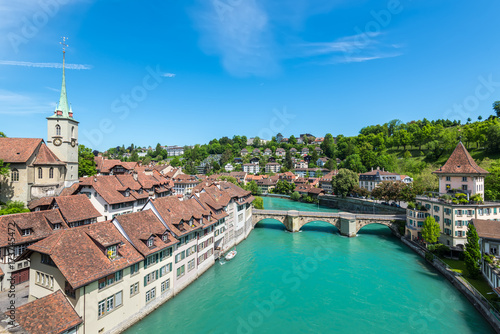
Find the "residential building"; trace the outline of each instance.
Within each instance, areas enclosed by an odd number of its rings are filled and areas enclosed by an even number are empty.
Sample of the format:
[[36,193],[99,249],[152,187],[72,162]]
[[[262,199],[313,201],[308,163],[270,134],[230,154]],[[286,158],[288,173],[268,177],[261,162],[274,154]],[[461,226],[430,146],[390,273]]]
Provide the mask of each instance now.
[[260,149],[256,148],[252,151],[252,155],[257,156],[261,154],[261,153]]
[[242,149],[240,153],[241,153],[242,156],[244,156],[250,153],[248,151],[245,147],[244,149]]
[[330,171],[328,169],[316,168],[309,168],[305,167],[307,168],[295,168],[294,173],[299,177],[323,177],[321,176],[328,174]]
[[260,167],[258,164],[250,163],[248,164],[243,164],[243,171],[246,173],[251,173],[256,174],[260,172]]
[[328,173],[319,179],[319,187],[323,189],[327,194],[332,194],[333,192],[332,181],[334,176],[337,175],[338,171],[336,170]]
[[308,167],[308,163],[306,161],[302,160],[298,161],[295,161],[294,164],[294,168],[295,170],[300,169],[307,169]]
[[267,194],[271,192],[271,190],[275,188],[276,186],[277,181],[274,180],[270,178],[263,178],[259,180],[258,179],[257,184],[261,190],[262,194]]
[[309,154],[309,148],[305,147],[303,149],[302,147],[301,154],[305,155],[303,154]]
[[184,147],[176,146],[167,146],[167,148],[166,148],[168,156],[182,156],[184,153]]
[[267,163],[265,166],[265,172],[268,173],[279,173],[279,172],[281,169],[281,165],[278,163]]
[[284,157],[286,156],[286,152],[285,149],[281,148],[277,148],[275,153],[276,155],[276,156],[280,157]]
[[96,164],[96,168],[98,175],[115,175],[132,174],[138,165],[138,162],[123,162],[119,160],[115,159],[108,159],[101,156],[95,156],[94,160]]
[[316,160],[316,165],[319,167],[324,167],[327,162],[328,162],[329,158],[325,157],[321,157],[323,158],[318,158],[317,162]]
[[173,178],[172,179],[172,180],[174,184],[174,190],[176,194],[181,195],[187,195],[191,194],[192,189],[200,182],[195,176],[183,174],[180,174]]
[[325,194],[325,192],[323,189],[315,187],[309,184],[305,184],[301,185],[297,185],[294,191],[297,192],[302,195],[310,196],[314,198],[318,198],[317,197]]
[[234,169],[233,165],[229,163],[225,165],[224,168],[227,172],[232,172]]
[[290,150],[290,152],[292,155],[297,153],[297,149],[294,147],[293,146]]
[[500,203],[477,200],[475,195],[484,195],[484,177],[489,173],[477,165],[461,142],[460,142],[445,164],[438,170],[434,172],[439,177],[439,190],[445,192],[432,193],[416,196],[417,207],[413,209],[407,209],[406,235],[414,241],[422,241],[421,229],[426,217],[431,216],[438,222],[441,228],[440,242],[451,247],[457,247],[462,250],[466,242],[467,227],[472,219],[491,220],[500,219]]
[[383,169],[382,170],[378,167],[374,171],[373,166],[370,172],[362,173],[359,176],[359,186],[368,190],[368,191],[372,191],[376,187],[377,187],[380,182],[387,181],[401,181],[401,177],[399,174],[395,173],[388,172]]
[[272,150],[268,148],[267,147],[264,151],[264,155],[267,156],[268,156],[272,154]]
[[[481,270],[483,275],[486,279],[491,287],[498,293],[500,293],[500,269],[496,266],[500,258],[500,222],[492,220],[473,219],[471,223],[475,226],[479,239],[479,243],[481,254]],[[487,261],[486,256],[491,257],[493,261]]]

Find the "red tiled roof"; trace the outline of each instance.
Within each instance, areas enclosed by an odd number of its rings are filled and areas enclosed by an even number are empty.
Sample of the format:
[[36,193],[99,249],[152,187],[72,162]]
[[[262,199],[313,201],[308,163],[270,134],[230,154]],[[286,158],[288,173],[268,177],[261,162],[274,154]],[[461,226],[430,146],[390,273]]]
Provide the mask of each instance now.
[[59,195],[60,196],[67,196],[75,194],[78,189],[79,185],[79,183],[77,182],[75,183],[69,187],[64,188]]
[[48,207],[52,202],[54,198],[55,197],[41,197],[43,198],[35,199],[29,202],[28,207],[28,209],[33,210],[38,207]]
[[[181,201],[176,197],[163,197],[155,199],[150,199],[151,203],[155,208],[165,223],[169,228],[177,237],[193,231],[201,227],[199,221],[202,217],[202,209],[197,202],[193,199]],[[189,221],[194,217],[192,226],[189,225]]]
[[[50,235],[54,232],[53,225],[60,222],[62,229],[68,228],[59,210],[47,210],[45,211],[30,212],[0,216],[0,229],[4,231],[8,231],[10,226],[11,229],[13,224],[15,224],[16,228],[14,228],[14,236],[15,244],[20,244],[37,241]],[[4,247],[10,244],[8,240],[9,236],[7,232],[5,233],[0,233],[0,247]],[[23,236],[21,233],[25,229],[31,229],[31,234]]]
[[[118,216],[114,218],[122,227],[134,246],[143,256],[147,256],[172,245],[179,242],[178,240],[171,235],[163,224],[151,210],[147,210]],[[152,235],[154,238],[154,246],[150,248],[147,246],[146,242]],[[166,233],[168,234],[168,239],[164,242],[161,237]]]
[[38,152],[37,156],[33,162],[33,165],[66,165],[66,163],[62,162],[43,142],[42,143]]
[[0,138],[0,159],[7,163],[20,163],[27,162],[30,157],[34,154],[37,148],[43,141],[42,139],[34,138]]
[[476,228],[478,235],[481,238],[500,239],[500,223],[496,221],[490,220],[472,219],[472,223]]
[[445,164],[438,170],[433,173],[440,174],[479,174],[484,175],[489,173],[489,172],[478,166],[474,160],[461,142],[459,142],[455,149]]
[[78,315],[74,308],[64,295],[61,290],[59,290],[44,297],[18,307],[16,314],[16,319],[20,326],[28,332],[32,334],[60,334],[82,323],[82,319]]
[[0,278],[4,276],[4,272],[2,270],[0,266]]
[[[49,255],[68,282],[75,289],[125,268],[142,260],[143,258],[137,251],[123,236],[110,221],[98,223],[62,230],[28,247],[28,251],[34,251]],[[109,259],[105,253],[105,247],[114,244],[118,244],[117,252],[118,256],[114,259]]]
[[101,215],[95,208],[87,196],[83,194],[78,194],[80,195],[64,196],[55,197],[54,200],[67,222],[74,222],[100,217]]

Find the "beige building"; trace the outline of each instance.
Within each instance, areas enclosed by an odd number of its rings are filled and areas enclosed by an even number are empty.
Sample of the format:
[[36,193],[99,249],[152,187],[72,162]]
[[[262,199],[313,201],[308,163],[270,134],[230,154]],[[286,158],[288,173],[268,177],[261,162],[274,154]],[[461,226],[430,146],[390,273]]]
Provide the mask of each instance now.
[[0,138],[0,159],[9,164],[10,176],[0,178],[0,201],[4,202],[11,201],[21,201],[26,204],[32,200],[43,197],[58,195],[64,187],[67,187],[78,181],[78,123],[73,117],[73,113],[68,104],[66,92],[64,61],[63,56],[63,72],[61,93],[59,102],[53,115],[47,118],[47,126],[48,130],[47,145],[42,139],[30,138]]
[[468,224],[474,219],[500,220],[500,203],[481,201],[476,201],[474,195],[484,195],[484,177],[489,173],[477,165],[461,142],[460,142],[445,164],[438,170],[434,172],[439,177],[439,193],[430,193],[416,197],[417,209],[407,209],[406,235],[414,241],[422,241],[421,229],[426,217],[431,216],[440,224],[441,234],[439,241],[445,245],[463,247],[466,242],[466,233]]

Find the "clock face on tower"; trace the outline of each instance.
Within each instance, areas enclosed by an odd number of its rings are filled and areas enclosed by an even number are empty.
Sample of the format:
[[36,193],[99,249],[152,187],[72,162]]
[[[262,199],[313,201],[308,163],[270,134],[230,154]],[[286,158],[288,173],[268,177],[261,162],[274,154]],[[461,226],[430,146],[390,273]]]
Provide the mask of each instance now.
[[60,146],[62,143],[61,139],[59,138],[55,138],[53,142],[55,146]]
[[76,143],[76,139],[72,139],[71,142],[71,146],[74,147],[75,147]]

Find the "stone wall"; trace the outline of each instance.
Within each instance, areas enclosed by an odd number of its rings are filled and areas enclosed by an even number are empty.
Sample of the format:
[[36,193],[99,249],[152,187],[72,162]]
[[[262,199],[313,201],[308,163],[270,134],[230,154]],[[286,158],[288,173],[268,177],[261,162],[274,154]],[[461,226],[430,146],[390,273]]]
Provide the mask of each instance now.
[[319,196],[319,204],[325,206],[329,207],[343,211],[355,213],[376,214],[406,214],[406,209],[394,207],[392,206],[379,204],[365,200],[353,198],[346,198],[338,197],[331,195],[325,195],[323,196]]

